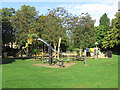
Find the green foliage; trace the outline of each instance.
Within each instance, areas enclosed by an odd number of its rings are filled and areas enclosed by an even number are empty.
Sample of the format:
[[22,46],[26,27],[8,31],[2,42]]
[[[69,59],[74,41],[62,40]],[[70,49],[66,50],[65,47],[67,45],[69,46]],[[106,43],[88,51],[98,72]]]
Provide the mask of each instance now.
[[64,28],[61,26],[56,18],[57,17],[53,17],[49,15],[48,15],[45,20],[46,22],[44,24],[45,26],[43,28],[41,33],[42,33],[41,37],[43,38],[41,39],[44,39],[50,43],[55,43],[56,44],[61,36],[61,39],[64,31]]
[[104,36],[105,38],[107,33],[107,31],[110,29],[106,26],[96,26],[98,27],[94,27],[96,34],[95,32],[96,37],[94,38],[96,38],[96,42],[98,42],[98,47],[100,47],[100,49],[103,45],[102,41],[103,43],[105,40]]
[[11,20],[10,20],[15,12],[15,9],[11,8],[3,8],[2,11],[2,40],[3,44],[8,44],[9,42],[13,42],[15,39],[14,31],[12,25],[11,24]]
[[83,14],[79,17],[74,17],[73,20],[73,31],[72,29],[73,35],[74,44],[77,48],[81,47],[79,48],[85,48],[90,46],[95,43],[95,36],[94,38],[95,34],[93,26],[94,28],[94,20],[92,20],[91,16],[87,13],[85,14]]
[[30,7],[28,4],[28,6],[24,5],[22,6],[21,7],[21,8],[16,11],[14,16],[13,16],[11,20],[12,20],[12,24],[14,28],[15,32],[16,40],[17,38],[17,43],[21,45],[26,42],[28,37],[27,36],[29,33],[29,29],[31,34],[32,33],[37,34],[38,25],[36,21],[38,13],[34,7]]
[[110,24],[110,19],[108,18],[106,13],[100,18],[100,22],[99,26],[109,26]]
[[[66,16],[65,17],[66,12],[67,11],[63,9],[65,8],[58,7],[57,8],[52,10],[48,10],[49,12],[47,16],[40,16],[38,19],[38,23],[39,23],[43,24],[41,26],[41,31],[42,29],[41,35],[42,39],[43,39],[49,42],[50,43],[55,44],[53,45],[57,45],[59,38],[61,38],[63,39],[61,40],[66,42],[66,37],[67,39],[66,32],[66,31],[64,27],[63,28],[64,22],[63,24],[64,19]],[[62,19],[61,17],[62,15]]]
[[107,37],[106,35],[105,40],[103,43],[103,47],[106,48],[110,47],[111,48],[115,46],[116,45],[120,45],[120,14],[118,13],[116,13],[115,16],[116,18],[112,20],[112,24],[110,29],[107,33]]
[[104,44],[103,43],[105,40],[105,38],[109,29],[110,29],[110,25],[109,27],[110,23],[110,19],[108,18],[106,12],[100,19],[100,23],[98,27],[95,27],[96,35],[96,40],[98,43],[98,45],[101,49]]
[[23,5],[21,8],[16,11],[14,10],[16,9],[12,8],[8,9],[9,8],[3,8],[2,11],[2,36],[3,44],[6,44],[10,42],[17,41],[17,44],[22,45],[26,42],[28,38],[29,31],[30,29],[30,34],[35,34],[39,37],[40,37],[46,41],[53,44],[55,46],[57,46],[59,38],[62,38],[62,43],[61,41],[62,48],[69,50],[73,50],[75,48],[80,48],[93,47],[95,42],[97,41],[99,45],[97,46],[106,48],[109,47],[113,47],[120,44],[120,14],[116,13],[116,18],[112,20],[112,24],[110,28],[109,24],[110,26],[110,19],[108,18],[106,12],[100,19],[100,24],[98,27],[94,27],[94,22],[95,22],[88,13],[84,14],[83,12],[80,16],[73,16],[73,15],[68,13],[64,8],[60,7],[55,8],[51,10],[49,8],[48,10],[49,12],[45,15],[47,16],[40,15],[42,16],[38,16],[38,11],[36,11],[35,7],[34,7]]

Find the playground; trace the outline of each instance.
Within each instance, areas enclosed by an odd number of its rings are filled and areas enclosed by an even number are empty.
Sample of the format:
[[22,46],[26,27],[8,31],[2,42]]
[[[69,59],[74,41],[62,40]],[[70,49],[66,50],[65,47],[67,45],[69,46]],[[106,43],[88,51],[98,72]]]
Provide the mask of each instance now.
[[113,58],[100,58],[96,60],[91,58],[88,58],[87,61],[87,66],[84,65],[84,62],[78,61],[70,61],[76,64],[69,66],[71,67],[65,67],[55,68],[40,66],[32,65],[40,63],[40,61],[35,61],[34,57],[33,59],[8,59],[12,61],[12,60],[14,61],[8,64],[3,64],[2,67],[2,87],[5,88],[118,88],[118,55],[113,55]]
[[[56,65],[63,67],[67,66],[68,67],[76,63],[72,63],[71,64],[70,59],[73,61],[77,60],[78,61],[83,61],[85,65],[87,65],[87,61],[86,58],[92,58],[96,59],[101,58],[112,58],[112,52],[109,51],[109,52],[103,54],[103,52],[100,52],[100,47],[99,49],[96,44],[96,47],[92,48],[81,49],[77,48],[72,52],[67,52],[63,53],[59,51],[62,51],[60,50],[61,38],[59,38],[58,47],[58,49],[57,50],[52,47],[51,44],[50,42],[50,44],[44,40],[38,37],[39,36],[33,33],[32,34],[30,29],[29,31],[28,38],[26,43],[25,44],[25,45],[20,48],[21,50],[14,55],[13,58],[33,58],[37,60],[35,61],[41,61],[41,62],[37,64],[33,64],[39,66],[57,67]],[[7,57],[5,58],[9,58],[10,56],[3,55]],[[47,48],[44,47],[48,46],[47,47]]]
[[[118,55],[115,54],[109,55],[110,52],[106,54],[100,53],[102,52],[97,52],[96,48],[88,48],[80,53],[80,49],[76,49],[76,51],[72,52],[63,52],[65,53],[59,52],[58,54],[59,49],[60,49],[58,45],[58,51],[56,51],[56,56],[55,53],[55,49],[49,44],[40,38],[36,38],[36,40],[32,39],[31,42],[30,43],[30,38],[28,41],[29,43],[21,50],[17,53],[15,57],[9,58],[10,57],[3,58],[2,73],[3,76],[2,85],[3,88],[118,88]],[[43,48],[39,50],[40,49],[33,50],[33,52],[32,53],[31,48],[36,48],[39,46],[33,46],[36,45],[37,40],[44,42],[47,46],[46,52],[42,52],[45,50]],[[27,54],[23,52],[26,49],[29,53]],[[32,36],[37,36],[32,34]],[[38,51],[43,51],[41,52]]]
[[[23,47],[13,56],[7,56],[3,58],[3,66],[2,64],[3,74],[2,87],[5,88],[56,88],[117,88],[118,86],[118,63],[117,65],[118,59],[118,55],[112,54],[112,52],[100,52],[100,48],[96,47],[92,48],[81,49],[77,48],[71,52],[61,52],[60,48],[61,38],[59,38],[58,46],[57,50],[53,48],[51,44],[40,38],[35,34],[31,34],[29,29],[29,32],[27,41]],[[43,42],[41,46],[41,43],[38,42]]]
[[[51,45],[42,39],[37,37],[37,35],[33,34],[29,34],[28,37],[29,37],[25,46],[20,51],[15,54],[17,55],[11,58],[7,57],[2,60],[7,62],[3,62],[2,68],[3,70],[3,76],[2,87],[5,88],[55,88],[118,88],[118,63],[118,55],[112,54],[114,55],[109,55],[113,53],[110,52],[104,53],[98,51],[97,45],[95,48],[87,48],[83,51],[82,49],[75,49],[74,52],[60,52],[60,45],[61,39],[59,39],[58,47],[58,51],[54,49]],[[44,47],[43,45],[41,49],[38,44],[39,41],[45,44],[47,47],[47,49],[43,48]]]
[[[13,8],[3,8],[2,11],[2,56],[1,54],[2,62],[0,65],[0,72],[2,72],[2,88],[118,88],[118,59],[120,54],[119,49],[120,40],[119,39],[119,27],[118,22],[119,16],[116,11],[115,17],[111,22],[106,13],[101,16],[100,15],[99,26],[95,26],[96,18],[94,21],[93,18],[88,12],[77,15],[71,13],[63,7],[50,8],[46,14],[40,14],[34,6],[26,5],[22,5],[20,9],[17,10]],[[40,11],[41,13],[44,11]],[[41,2],[39,5],[40,6]]]

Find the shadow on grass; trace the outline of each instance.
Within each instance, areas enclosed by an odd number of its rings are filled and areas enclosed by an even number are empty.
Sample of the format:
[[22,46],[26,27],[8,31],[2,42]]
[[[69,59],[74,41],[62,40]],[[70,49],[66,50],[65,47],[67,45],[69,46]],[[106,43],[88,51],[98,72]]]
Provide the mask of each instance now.
[[6,58],[2,58],[2,64],[6,64],[10,63],[15,62],[15,59]]
[[2,64],[6,64],[14,62],[17,60],[22,60],[31,59],[31,57],[21,57],[19,58],[2,58]]
[[120,55],[120,52],[113,52],[113,54],[118,55]]

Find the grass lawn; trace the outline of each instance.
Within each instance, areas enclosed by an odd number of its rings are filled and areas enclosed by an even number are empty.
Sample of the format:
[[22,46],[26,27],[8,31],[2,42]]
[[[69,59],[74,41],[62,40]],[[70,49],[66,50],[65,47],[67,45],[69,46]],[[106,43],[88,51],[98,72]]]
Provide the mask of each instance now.
[[85,66],[83,62],[78,61],[74,61],[76,64],[67,68],[51,68],[39,66],[35,66],[31,64],[39,63],[38,61],[36,62],[29,59],[22,60],[18,59],[11,63],[5,64],[2,65],[2,87],[5,88],[118,88],[118,55],[113,55],[113,58],[101,59],[94,60],[94,59],[87,58],[87,62],[88,66]]

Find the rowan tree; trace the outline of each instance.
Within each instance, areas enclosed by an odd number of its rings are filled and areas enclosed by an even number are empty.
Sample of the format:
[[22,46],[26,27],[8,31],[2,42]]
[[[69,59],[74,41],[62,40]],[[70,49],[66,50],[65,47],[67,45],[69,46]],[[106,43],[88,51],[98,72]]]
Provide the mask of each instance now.
[[47,41],[53,45],[55,49],[56,52],[56,48],[58,43],[59,38],[62,38],[63,42],[65,40],[67,36],[66,35],[66,31],[64,26],[65,20],[66,14],[67,16],[66,10],[63,9],[65,8],[58,7],[57,8],[52,10],[48,9],[49,12],[48,13],[46,16],[42,16],[38,18],[40,19],[37,21],[43,25],[40,26],[42,31],[41,34],[42,39],[46,40]]
[[37,30],[38,29],[37,25],[37,21],[36,20],[38,16],[38,11],[35,11],[37,10],[33,7],[31,7],[28,5],[29,6],[24,5],[22,6],[21,7],[21,8],[16,11],[14,16],[13,16],[11,20],[12,22],[13,27],[15,31],[15,35],[17,40],[17,43],[20,45],[24,44],[27,40],[28,39],[29,29],[31,34],[32,33],[37,34],[38,33]]
[[95,38],[94,23],[96,21],[92,20],[91,16],[87,13],[86,14],[82,13],[80,16],[76,17],[73,18],[73,23],[72,21],[73,25],[73,31],[72,29],[73,34],[74,44],[77,48],[83,49],[81,48],[86,48],[90,46],[95,43]]

